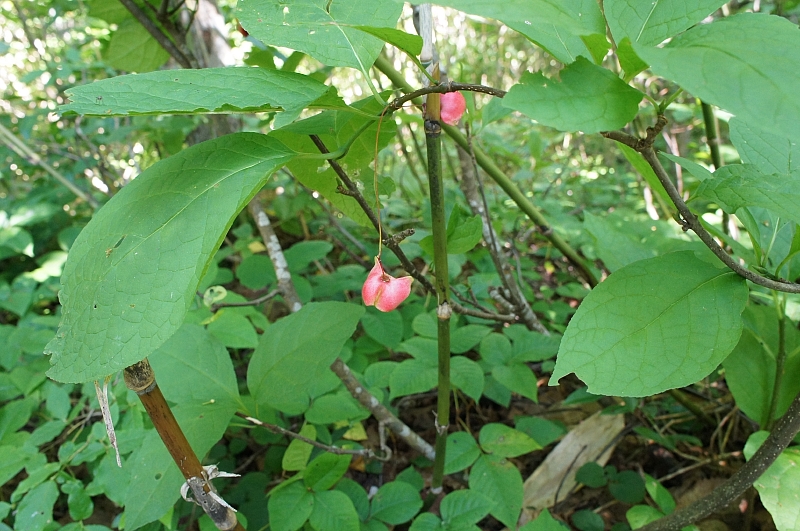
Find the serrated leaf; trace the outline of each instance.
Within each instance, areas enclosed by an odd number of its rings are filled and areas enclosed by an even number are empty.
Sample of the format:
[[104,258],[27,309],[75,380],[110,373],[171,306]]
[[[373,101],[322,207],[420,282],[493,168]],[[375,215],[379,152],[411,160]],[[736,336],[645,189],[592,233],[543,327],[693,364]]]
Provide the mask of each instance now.
[[675,35],[700,22],[726,2],[723,0],[658,0],[651,2],[642,2],[635,0],[606,0],[603,5],[610,29],[616,41],[620,42],[623,38],[646,45],[657,45],[666,39]]
[[759,167],[752,165],[728,165],[716,171],[713,178],[703,182],[695,193],[695,197],[708,199],[717,203],[727,212],[733,214],[740,208],[747,206],[755,206],[767,209],[784,219],[800,222],[800,214],[797,207],[800,202],[800,171],[791,175],[783,174],[767,175],[761,172]]
[[481,429],[479,437],[480,444],[484,451],[498,457],[516,457],[542,448],[538,443],[526,434],[522,432],[499,423],[490,423],[484,425]]
[[485,455],[479,458],[473,466],[469,478],[469,485],[470,489],[477,491],[492,499],[496,503],[490,514],[511,529],[515,527],[522,508],[523,496],[522,479],[519,471],[514,464],[503,458]]
[[554,384],[566,374],[573,372],[586,383],[591,393],[618,396],[644,396],[696,382],[713,371],[737,344],[742,328],[741,313],[747,300],[747,286],[743,279],[728,269],[721,269],[696,257],[692,251],[682,251],[636,262],[615,272],[587,296],[572,319],[563,338],[550,384]]
[[247,381],[249,390],[257,402],[268,405],[286,413],[297,414],[307,409],[310,397],[308,389],[321,372],[327,372],[331,364],[339,354],[346,340],[352,335],[364,310],[363,306],[337,302],[308,303],[298,312],[281,319],[269,327],[262,336],[248,366]]
[[[762,126],[774,132],[800,139],[800,101],[796,96],[800,78],[800,35],[795,24],[781,17],[748,13],[723,18],[709,24],[698,25],[674,39],[665,48],[656,48],[633,43],[638,56],[650,64],[653,72],[678,84],[694,96],[729,111],[749,124]],[[719,82],[719,80],[735,80],[735,82]]]
[[[800,479],[800,450],[795,447],[785,449],[754,484],[760,495],[762,502],[772,516],[778,531],[791,531],[800,528],[800,505],[794,487]],[[760,431],[751,435],[745,447],[744,452],[747,459],[751,459],[756,450],[761,446],[768,436],[768,432]]]
[[369,0],[356,0],[345,2],[330,2],[319,0],[296,0],[290,3],[273,0],[241,0],[237,6],[236,15],[244,28],[254,37],[266,44],[285,47],[304,52],[327,65],[352,67],[365,71],[372,65],[384,45],[383,41],[352,26],[366,26],[382,28],[394,28],[402,10],[402,4],[394,2],[376,2]]
[[542,124],[563,131],[582,131],[587,134],[620,128],[632,120],[638,112],[638,105],[643,97],[642,93],[626,84],[610,71],[595,65],[581,56],[575,62],[560,71],[560,82],[547,78],[540,73],[525,73],[519,84],[512,86],[503,100],[503,105],[523,113]]
[[736,148],[741,158],[744,163],[757,165],[764,173],[777,173],[788,174],[800,169],[800,148],[797,141],[754,126],[749,125],[741,119],[736,118],[729,120],[729,129],[731,142]]
[[113,77],[70,88],[66,93],[71,102],[59,108],[66,115],[73,114],[107,116],[174,114],[228,113],[279,111],[283,110],[290,114],[298,112],[323,96],[329,91],[329,87],[307,76],[291,72],[245,67],[170,70]]
[[181,325],[199,282],[237,214],[261,187],[270,174],[295,155],[284,146],[268,136],[240,132],[196,145],[153,165],[126,186],[98,211],[73,244],[62,275],[60,298],[63,315],[56,337],[49,342],[44,352],[51,354],[49,376],[57,381],[78,383],[102,378],[141,360],[165,342]]

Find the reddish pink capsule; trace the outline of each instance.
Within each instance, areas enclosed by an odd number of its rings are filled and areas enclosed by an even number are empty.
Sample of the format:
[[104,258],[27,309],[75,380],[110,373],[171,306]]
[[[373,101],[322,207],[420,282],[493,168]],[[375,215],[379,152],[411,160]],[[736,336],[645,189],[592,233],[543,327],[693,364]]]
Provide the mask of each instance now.
[[449,125],[457,125],[466,108],[466,102],[464,96],[459,92],[442,93],[440,100],[440,116],[442,121]]
[[393,310],[409,296],[413,279],[409,276],[398,278],[394,278],[385,272],[378,258],[376,256],[374,268],[370,272],[362,288],[362,298],[365,304],[369,306],[374,306],[379,310],[383,312],[388,312]]

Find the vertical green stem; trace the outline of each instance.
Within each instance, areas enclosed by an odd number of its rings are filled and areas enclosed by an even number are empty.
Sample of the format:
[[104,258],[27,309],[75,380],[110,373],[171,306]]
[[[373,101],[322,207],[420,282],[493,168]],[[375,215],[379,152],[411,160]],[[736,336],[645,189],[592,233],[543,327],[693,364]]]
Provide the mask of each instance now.
[[775,421],[785,369],[786,350],[785,339],[785,298],[773,290],[778,320],[778,350],[776,353],[776,370],[773,385],[773,390],[765,423],[762,429],[767,430],[771,430]]
[[[450,412],[450,319],[451,314],[447,252],[447,241],[443,187],[441,171],[441,126],[437,119],[426,119],[425,126],[434,252],[434,266],[438,304],[437,310],[438,322],[438,397],[436,425],[437,431],[435,446],[436,453],[431,487],[435,493],[441,488],[444,470],[446,442]],[[432,98],[428,99],[428,110],[438,110],[438,104],[431,105]]]
[[[718,122],[710,104],[701,101],[701,106],[703,114],[707,143],[709,147],[712,162],[715,170],[722,166],[722,162],[719,149],[720,139]],[[729,215],[723,211],[722,229],[725,234],[728,234]]]

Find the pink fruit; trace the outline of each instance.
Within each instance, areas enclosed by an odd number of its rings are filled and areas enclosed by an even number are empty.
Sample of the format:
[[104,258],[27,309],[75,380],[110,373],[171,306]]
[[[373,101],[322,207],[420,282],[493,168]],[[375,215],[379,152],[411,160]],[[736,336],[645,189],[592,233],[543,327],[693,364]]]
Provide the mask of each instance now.
[[376,257],[374,266],[370,272],[362,288],[362,298],[365,304],[369,306],[374,306],[379,310],[383,312],[388,312],[393,310],[409,296],[413,279],[409,276],[399,278],[395,278],[385,272],[378,258]]
[[443,93],[440,98],[440,113],[441,121],[449,125],[456,125],[465,111],[466,109],[466,102],[464,96],[459,92]]

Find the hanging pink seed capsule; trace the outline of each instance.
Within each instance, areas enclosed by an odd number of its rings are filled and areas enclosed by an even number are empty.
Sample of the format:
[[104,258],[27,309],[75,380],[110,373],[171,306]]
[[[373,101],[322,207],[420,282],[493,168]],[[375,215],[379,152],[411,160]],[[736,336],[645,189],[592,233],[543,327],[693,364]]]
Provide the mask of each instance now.
[[466,109],[466,102],[464,96],[459,92],[443,93],[440,98],[440,116],[442,121],[449,125],[456,125],[465,111]]
[[413,278],[409,276],[399,278],[395,278],[385,272],[378,258],[376,257],[374,266],[370,272],[362,288],[362,299],[367,306],[374,306],[379,310],[383,312],[388,312],[393,310],[399,306],[409,295]]

